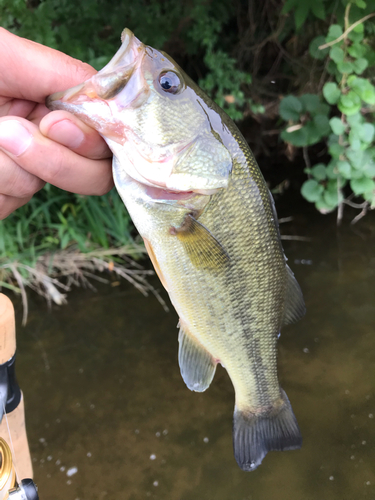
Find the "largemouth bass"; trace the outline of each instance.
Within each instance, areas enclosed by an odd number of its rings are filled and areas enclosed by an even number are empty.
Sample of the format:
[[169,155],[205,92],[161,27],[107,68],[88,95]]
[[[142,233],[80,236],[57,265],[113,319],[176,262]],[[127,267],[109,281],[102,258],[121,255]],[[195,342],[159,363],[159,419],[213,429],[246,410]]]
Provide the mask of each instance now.
[[81,85],[49,97],[46,104],[51,110],[63,109],[73,113],[100,132],[113,152],[113,173],[116,186],[144,242],[155,269],[179,316],[179,363],[182,376],[189,389],[200,392],[209,388],[218,362],[226,368],[235,389],[233,437],[235,458],[242,469],[247,471],[256,469],[268,451],[297,449],[302,442],[300,431],[287,396],[279,384],[277,374],[277,341],[281,327],[300,318],[305,311],[301,290],[286,262],[281,243],[273,200],[255,160],[245,140],[233,122],[183,71],[168,55],[143,44],[126,28],[122,35],[122,45],[111,61],[98,73]]

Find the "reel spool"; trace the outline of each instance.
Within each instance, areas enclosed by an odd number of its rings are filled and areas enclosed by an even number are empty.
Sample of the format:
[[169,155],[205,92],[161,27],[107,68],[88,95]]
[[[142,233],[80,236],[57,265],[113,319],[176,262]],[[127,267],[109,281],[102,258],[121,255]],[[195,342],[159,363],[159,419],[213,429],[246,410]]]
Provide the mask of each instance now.
[[39,500],[37,488],[32,479],[23,479],[18,486],[16,482],[16,475],[10,448],[4,439],[0,437],[0,459],[1,463],[0,468],[0,500]]

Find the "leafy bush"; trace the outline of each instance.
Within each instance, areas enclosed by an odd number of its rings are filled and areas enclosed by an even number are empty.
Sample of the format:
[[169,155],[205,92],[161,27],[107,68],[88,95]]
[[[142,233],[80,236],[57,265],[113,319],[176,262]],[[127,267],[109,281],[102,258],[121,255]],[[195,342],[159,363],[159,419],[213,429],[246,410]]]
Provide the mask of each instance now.
[[[310,44],[310,53],[314,58],[326,60],[330,80],[324,84],[320,95],[305,94],[299,97],[289,96],[282,100],[280,107],[280,116],[289,123],[280,135],[282,139],[298,147],[306,147],[318,143],[323,139],[327,142],[328,150],[331,159],[328,164],[320,163],[305,170],[310,178],[302,185],[301,193],[309,201],[315,203],[317,209],[323,212],[331,211],[345,203],[351,204],[363,209],[375,207],[375,128],[373,124],[375,108],[375,88],[369,77],[374,74],[375,62],[375,51],[373,45],[374,24],[369,20],[375,16],[363,0],[357,0],[346,4],[344,15],[337,18],[337,23],[330,26],[327,35],[316,37]],[[355,196],[360,196],[364,201],[359,205],[352,204],[345,196],[347,185]],[[319,102],[323,97],[327,104]]]

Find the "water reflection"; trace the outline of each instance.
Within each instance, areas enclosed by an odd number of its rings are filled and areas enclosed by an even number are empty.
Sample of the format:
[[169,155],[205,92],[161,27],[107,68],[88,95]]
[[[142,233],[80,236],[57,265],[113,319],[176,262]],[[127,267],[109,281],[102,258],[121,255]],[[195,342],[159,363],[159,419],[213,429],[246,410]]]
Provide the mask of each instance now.
[[101,288],[100,294],[80,290],[72,294],[68,305],[49,312],[41,300],[33,298],[29,323],[25,330],[18,326],[18,376],[25,394],[29,441],[41,499],[71,500],[119,498],[127,500],[154,499],[199,500],[252,500],[277,498],[281,500],[375,498],[375,402],[374,379],[375,347],[375,213],[371,213],[353,229],[347,225],[337,232],[333,216],[324,217],[309,212],[297,215],[294,221],[282,228],[282,232],[312,237],[310,242],[286,241],[284,245],[290,263],[304,292],[308,313],[304,320],[283,330],[279,343],[280,378],[292,404],[304,437],[303,450],[283,453],[270,453],[257,471],[250,473],[240,471],[233,458],[231,433],[234,393],[224,369],[218,370],[211,388],[204,394],[191,393],[184,385],[177,366],[177,319],[174,313],[166,314],[154,297],[144,298],[131,287]]

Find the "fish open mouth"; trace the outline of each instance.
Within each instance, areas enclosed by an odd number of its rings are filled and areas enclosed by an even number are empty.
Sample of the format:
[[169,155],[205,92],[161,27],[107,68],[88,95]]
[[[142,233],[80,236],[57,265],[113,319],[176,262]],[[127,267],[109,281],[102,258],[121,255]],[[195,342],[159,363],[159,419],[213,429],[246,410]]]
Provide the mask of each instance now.
[[[105,137],[120,143],[122,143],[123,127],[122,122],[115,117],[122,109],[141,105],[147,94],[143,80],[143,76],[137,71],[145,53],[146,46],[136,38],[130,30],[126,29],[122,34],[122,45],[107,65],[85,82],[62,92],[57,92],[47,97],[45,102],[48,109],[53,110],[64,110],[74,114],[88,125],[94,128]],[[127,92],[121,92],[126,86]]]
[[174,200],[178,201],[187,200],[197,195],[194,191],[173,191],[165,189],[160,187],[146,186],[146,194],[151,198],[157,200]]

